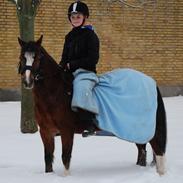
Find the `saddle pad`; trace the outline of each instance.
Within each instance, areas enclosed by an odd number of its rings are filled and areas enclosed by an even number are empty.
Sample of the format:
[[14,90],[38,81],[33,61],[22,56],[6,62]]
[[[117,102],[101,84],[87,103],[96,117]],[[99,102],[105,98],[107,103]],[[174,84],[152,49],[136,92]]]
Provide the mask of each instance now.
[[[117,69],[110,72],[97,76],[97,83],[93,90],[92,100],[96,101],[97,108],[98,112],[96,116],[98,123],[99,128],[105,131],[110,132],[116,136],[120,138],[128,141],[137,143],[142,144],[147,142],[153,138],[155,132],[156,122],[157,98],[157,91],[156,82],[150,77],[138,71],[130,69]],[[86,80],[86,76],[82,70],[80,78],[84,77]],[[90,106],[87,102],[87,108]]]

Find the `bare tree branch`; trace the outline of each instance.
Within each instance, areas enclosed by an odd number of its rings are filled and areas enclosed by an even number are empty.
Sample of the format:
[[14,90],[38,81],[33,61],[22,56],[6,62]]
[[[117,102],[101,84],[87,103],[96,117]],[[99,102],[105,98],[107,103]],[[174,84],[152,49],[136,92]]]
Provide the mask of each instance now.
[[130,0],[107,0],[108,2],[109,3],[118,2],[129,7],[134,8],[143,8],[144,6],[144,5],[156,3],[157,0],[134,0],[134,2],[133,3],[127,2]]
[[18,3],[17,2],[17,0],[7,0],[13,3],[14,4]]
[[[38,7],[42,0],[32,0],[32,7]],[[7,0],[9,1],[16,5],[18,4],[18,0]]]
[[32,0],[32,5],[34,6],[38,6],[41,2],[41,0]]

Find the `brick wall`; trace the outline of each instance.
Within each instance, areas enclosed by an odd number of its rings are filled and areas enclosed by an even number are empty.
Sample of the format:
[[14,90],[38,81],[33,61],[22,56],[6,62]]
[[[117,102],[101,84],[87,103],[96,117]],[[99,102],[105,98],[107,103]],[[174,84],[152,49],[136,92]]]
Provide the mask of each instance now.
[[[177,0],[160,0],[155,4],[148,5],[141,9],[137,9],[121,6],[118,2],[111,4],[107,3],[107,0],[86,0],[91,10],[91,15],[90,20],[95,27],[95,29],[101,41],[100,60],[98,67],[98,71],[102,73],[118,67],[130,67],[142,71],[156,79],[159,85],[172,86],[183,86],[183,22],[183,1]],[[11,88],[20,88],[20,82],[19,77],[17,74],[17,66],[20,49],[17,40],[17,36],[19,35],[18,24],[14,5],[6,0],[0,0],[0,84],[0,88],[6,89]],[[44,34],[43,44],[49,53],[59,62],[65,35],[71,28],[67,19],[67,11],[68,5],[73,1],[55,0],[43,0],[39,8],[35,24],[35,39],[38,39],[41,34]]]

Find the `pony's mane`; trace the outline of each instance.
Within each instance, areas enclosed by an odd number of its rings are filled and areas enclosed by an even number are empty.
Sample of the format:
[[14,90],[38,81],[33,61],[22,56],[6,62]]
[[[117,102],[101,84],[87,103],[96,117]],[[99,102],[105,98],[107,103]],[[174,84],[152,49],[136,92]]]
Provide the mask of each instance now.
[[59,75],[59,79],[60,77],[63,83],[65,88],[64,90],[67,95],[72,92],[72,88],[73,76],[71,73],[72,72],[66,72],[58,66],[57,62],[51,57],[45,49],[41,46],[41,52],[42,56],[46,57],[48,59],[43,60],[46,61],[46,60],[54,65],[54,67],[58,69],[57,71],[60,71],[57,73],[63,73]]
[[66,72],[58,66],[57,62],[51,57],[44,47],[41,46],[41,53],[42,57],[47,58],[43,61],[45,62],[46,60],[54,66],[57,70],[58,71],[60,72],[58,73],[63,73],[59,76],[61,76],[61,80],[63,81],[67,88],[66,87],[66,91],[69,87],[69,90],[71,90],[70,88],[72,87],[73,75],[72,76],[71,72]]
[[44,56],[48,58],[50,62],[51,61],[54,63],[56,63],[54,64],[58,66],[57,62],[53,59],[53,58],[46,50],[42,45],[41,47],[41,52],[42,56]]

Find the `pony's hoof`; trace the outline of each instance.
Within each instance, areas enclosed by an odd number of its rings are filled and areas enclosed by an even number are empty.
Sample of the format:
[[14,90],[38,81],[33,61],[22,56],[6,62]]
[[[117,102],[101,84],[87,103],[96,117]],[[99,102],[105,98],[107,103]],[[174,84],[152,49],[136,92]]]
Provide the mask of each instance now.
[[70,171],[66,169],[65,169],[63,173],[63,177],[66,177],[70,175]]
[[157,173],[161,176],[165,174],[166,173],[165,162],[165,156],[164,155],[162,156],[156,156],[156,165]]
[[160,175],[158,176],[162,176],[167,172],[165,170],[157,170],[157,173]]
[[146,167],[147,164],[146,161],[139,161],[135,164],[141,166]]
[[53,171],[53,169],[51,168],[46,168],[45,173],[52,173]]

